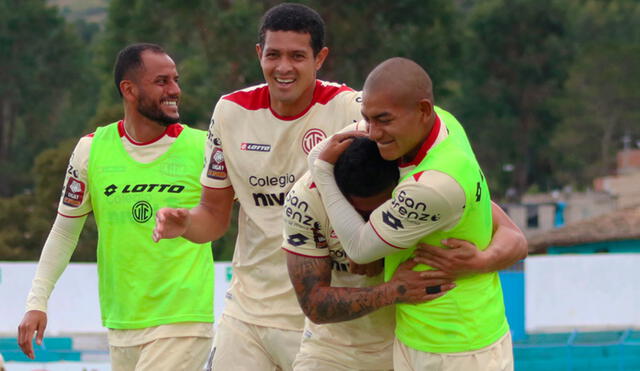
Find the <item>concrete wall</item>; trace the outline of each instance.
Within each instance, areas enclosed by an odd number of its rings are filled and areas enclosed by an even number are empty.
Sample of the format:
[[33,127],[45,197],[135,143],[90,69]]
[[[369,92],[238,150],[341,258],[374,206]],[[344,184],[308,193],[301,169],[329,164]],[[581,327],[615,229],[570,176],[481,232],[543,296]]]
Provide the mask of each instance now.
[[640,283],[638,272],[640,264],[640,254],[594,254],[592,255],[553,255],[528,257],[525,261],[525,323],[527,333],[546,332],[568,332],[575,329],[581,331],[597,331],[633,328],[640,329]]

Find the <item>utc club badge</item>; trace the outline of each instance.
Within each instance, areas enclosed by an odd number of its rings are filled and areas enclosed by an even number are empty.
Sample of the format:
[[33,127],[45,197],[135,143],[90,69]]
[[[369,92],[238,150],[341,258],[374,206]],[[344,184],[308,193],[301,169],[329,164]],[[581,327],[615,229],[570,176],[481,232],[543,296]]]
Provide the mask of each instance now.
[[302,148],[304,153],[308,155],[311,150],[319,143],[328,136],[320,129],[316,128],[312,128],[307,131],[304,135],[302,141]]
[[150,219],[153,214],[153,209],[151,205],[146,201],[138,201],[133,205],[132,210],[132,215],[134,220],[139,223],[145,223]]

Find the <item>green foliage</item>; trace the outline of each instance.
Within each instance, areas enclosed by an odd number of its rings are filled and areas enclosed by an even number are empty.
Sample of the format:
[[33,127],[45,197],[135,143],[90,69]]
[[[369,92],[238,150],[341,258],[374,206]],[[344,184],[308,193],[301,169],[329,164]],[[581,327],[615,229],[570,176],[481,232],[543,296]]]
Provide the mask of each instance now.
[[[0,260],[37,260],[55,217],[58,203],[63,187],[64,177],[68,162],[69,156],[73,149],[76,141],[72,139],[61,142],[57,147],[45,150],[36,159],[32,174],[35,184],[35,192],[23,194],[9,198],[0,198]],[[71,260],[78,261],[95,261],[97,232],[93,218],[89,217]]]
[[[479,3],[472,12],[469,21],[470,34],[465,43],[465,68],[461,77],[462,88],[459,92],[456,111],[467,130],[496,197],[509,188],[513,188],[519,196],[534,182],[545,190],[554,184],[550,176],[549,137],[557,122],[549,106],[550,100],[555,97],[564,80],[571,53],[570,45],[566,39],[566,13],[561,3],[553,0],[536,1],[518,0],[492,0]],[[502,173],[503,165],[512,164],[515,168],[509,173]]]
[[327,24],[328,44],[331,52],[321,72],[322,76],[330,80],[343,81],[356,88],[360,88],[370,70],[385,59],[395,56],[411,58],[423,66],[434,78],[436,96],[448,96],[450,83],[455,77],[459,64],[461,26],[458,13],[452,2],[445,0],[428,1],[404,0],[391,2],[382,0],[354,1],[314,1],[309,4],[320,12]]
[[32,184],[27,172],[21,170],[29,167],[39,152],[54,145],[60,140],[76,134],[88,116],[92,114],[94,100],[92,75],[87,53],[73,27],[57,14],[55,8],[49,8],[43,0],[0,0],[0,78],[3,82],[0,86],[0,169],[3,175],[0,185],[0,195],[7,196],[18,193]]
[[590,185],[593,178],[610,174],[615,168],[615,154],[620,149],[621,137],[640,138],[640,107],[637,103],[640,99],[640,70],[637,66],[640,59],[640,25],[637,21],[640,16],[640,3],[631,1],[591,1],[583,1],[575,10],[575,16],[572,29],[576,43],[577,54],[562,94],[555,102],[557,110],[562,119],[551,143],[557,160],[553,170],[561,183],[579,186]]

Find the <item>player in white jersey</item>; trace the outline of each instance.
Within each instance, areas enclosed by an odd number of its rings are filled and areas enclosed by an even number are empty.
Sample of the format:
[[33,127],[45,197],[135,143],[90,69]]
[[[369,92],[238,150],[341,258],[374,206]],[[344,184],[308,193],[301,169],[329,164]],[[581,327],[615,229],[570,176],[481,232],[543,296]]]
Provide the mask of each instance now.
[[[19,345],[28,357],[35,358],[32,340],[37,331],[37,343],[41,345],[47,322],[47,303],[56,282],[68,264],[88,214],[108,208],[97,202],[101,197],[112,203],[126,203],[132,195],[148,198],[157,193],[170,193],[175,202],[187,205],[187,194],[197,197],[201,191],[198,176],[186,174],[181,179],[190,181],[179,184],[159,184],[167,180],[167,174],[176,174],[176,169],[198,171],[203,165],[202,154],[187,145],[188,134],[204,141],[205,133],[179,124],[178,106],[180,95],[176,66],[162,48],[153,44],[133,44],[119,52],[115,67],[115,83],[123,100],[125,110],[124,119],[99,130],[109,128],[114,140],[108,141],[110,148],[95,140],[95,133],[82,137],[75,147],[66,172],[65,187],[58,206],[58,214],[44,247],[27,301],[27,311],[19,328]],[[106,323],[113,371],[154,370],[186,368],[196,370],[205,364],[213,339],[213,296],[203,292],[207,286],[212,292],[213,264],[210,248],[206,245],[199,250],[175,240],[165,247],[166,251],[190,248],[190,253],[175,256],[159,250],[151,243],[138,245],[139,239],[148,239],[153,221],[149,212],[143,220],[132,215],[136,208],[127,203],[123,219],[111,230],[99,230],[119,239],[102,250],[117,250],[119,245],[145,256],[146,261],[119,259],[106,270],[99,269],[99,279],[122,282],[119,278],[133,282],[130,291],[137,287],[148,287],[134,282],[149,267],[156,269],[155,261],[164,266],[160,276],[143,274],[150,285],[165,288],[144,293],[150,297],[155,296],[162,305],[187,306],[182,298],[176,298],[175,294],[181,292],[198,302],[198,308],[187,308],[188,315],[177,318],[170,317],[176,313],[169,307],[169,317],[158,318],[155,314],[144,313],[138,322],[125,325]],[[96,150],[98,143],[107,150],[108,167],[129,166],[136,169],[148,168],[158,177],[154,181],[144,174],[134,183],[127,185],[118,182],[117,172],[112,172],[112,185],[91,193],[95,176],[89,169],[90,157],[100,155]],[[100,286],[100,294],[103,320],[110,321],[115,311],[123,312],[135,308],[125,299],[126,293],[106,297],[111,291]],[[134,235],[118,236],[116,229],[144,226],[150,230]],[[174,275],[173,265],[180,267],[201,284],[190,287],[183,276]],[[111,252],[99,255],[99,265]],[[122,160],[120,164],[112,163],[117,158]],[[133,316],[137,313],[124,313]]]
[[282,250],[282,208],[287,192],[306,170],[306,156],[315,144],[345,126],[360,119],[359,94],[346,86],[317,80],[316,75],[329,52],[324,43],[324,22],[314,10],[299,4],[280,4],[265,13],[260,31],[260,41],[256,49],[266,83],[223,96],[215,106],[207,144],[207,165],[201,177],[204,186],[200,206],[190,210],[162,209],[158,214],[154,239],[182,236],[196,242],[215,240],[222,236],[228,227],[234,196],[240,204],[238,236],[233,261],[233,276],[221,321],[218,325],[214,347],[213,368],[221,370],[263,370],[278,369],[289,370],[299,347],[305,318],[296,300],[286,269],[285,254]]

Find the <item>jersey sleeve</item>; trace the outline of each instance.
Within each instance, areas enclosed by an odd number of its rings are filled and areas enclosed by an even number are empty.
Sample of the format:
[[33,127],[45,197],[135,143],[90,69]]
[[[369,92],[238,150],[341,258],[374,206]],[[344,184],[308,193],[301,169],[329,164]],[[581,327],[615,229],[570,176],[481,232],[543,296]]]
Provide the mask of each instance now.
[[66,173],[61,197],[59,202],[58,211],[59,214],[66,217],[79,217],[87,214],[92,211],[91,199],[88,184],[88,166],[91,144],[93,139],[92,135],[88,135],[79,140],[70,158]]
[[362,91],[353,91],[345,95],[346,102],[345,107],[345,117],[351,118],[351,122],[348,124],[359,122],[362,118],[361,110],[362,96]]
[[304,182],[305,178],[301,178],[288,193],[283,210],[283,249],[291,253],[298,255],[317,258],[329,256],[328,239],[327,231],[328,229],[326,214],[322,213],[322,205],[319,197],[313,197],[308,182]]
[[465,196],[461,187],[453,178],[446,174],[435,170],[427,170],[406,179],[397,186],[393,197],[375,210],[371,215],[369,222],[379,238],[389,245],[398,248],[405,248],[414,246],[419,240],[433,232],[453,228],[461,218],[465,203]]
[[223,144],[224,140],[221,127],[225,119],[224,114],[225,101],[221,99],[216,105],[211,119],[206,142],[205,155],[205,166],[201,175],[200,182],[204,187],[217,189],[226,188],[231,186],[224,157]]

